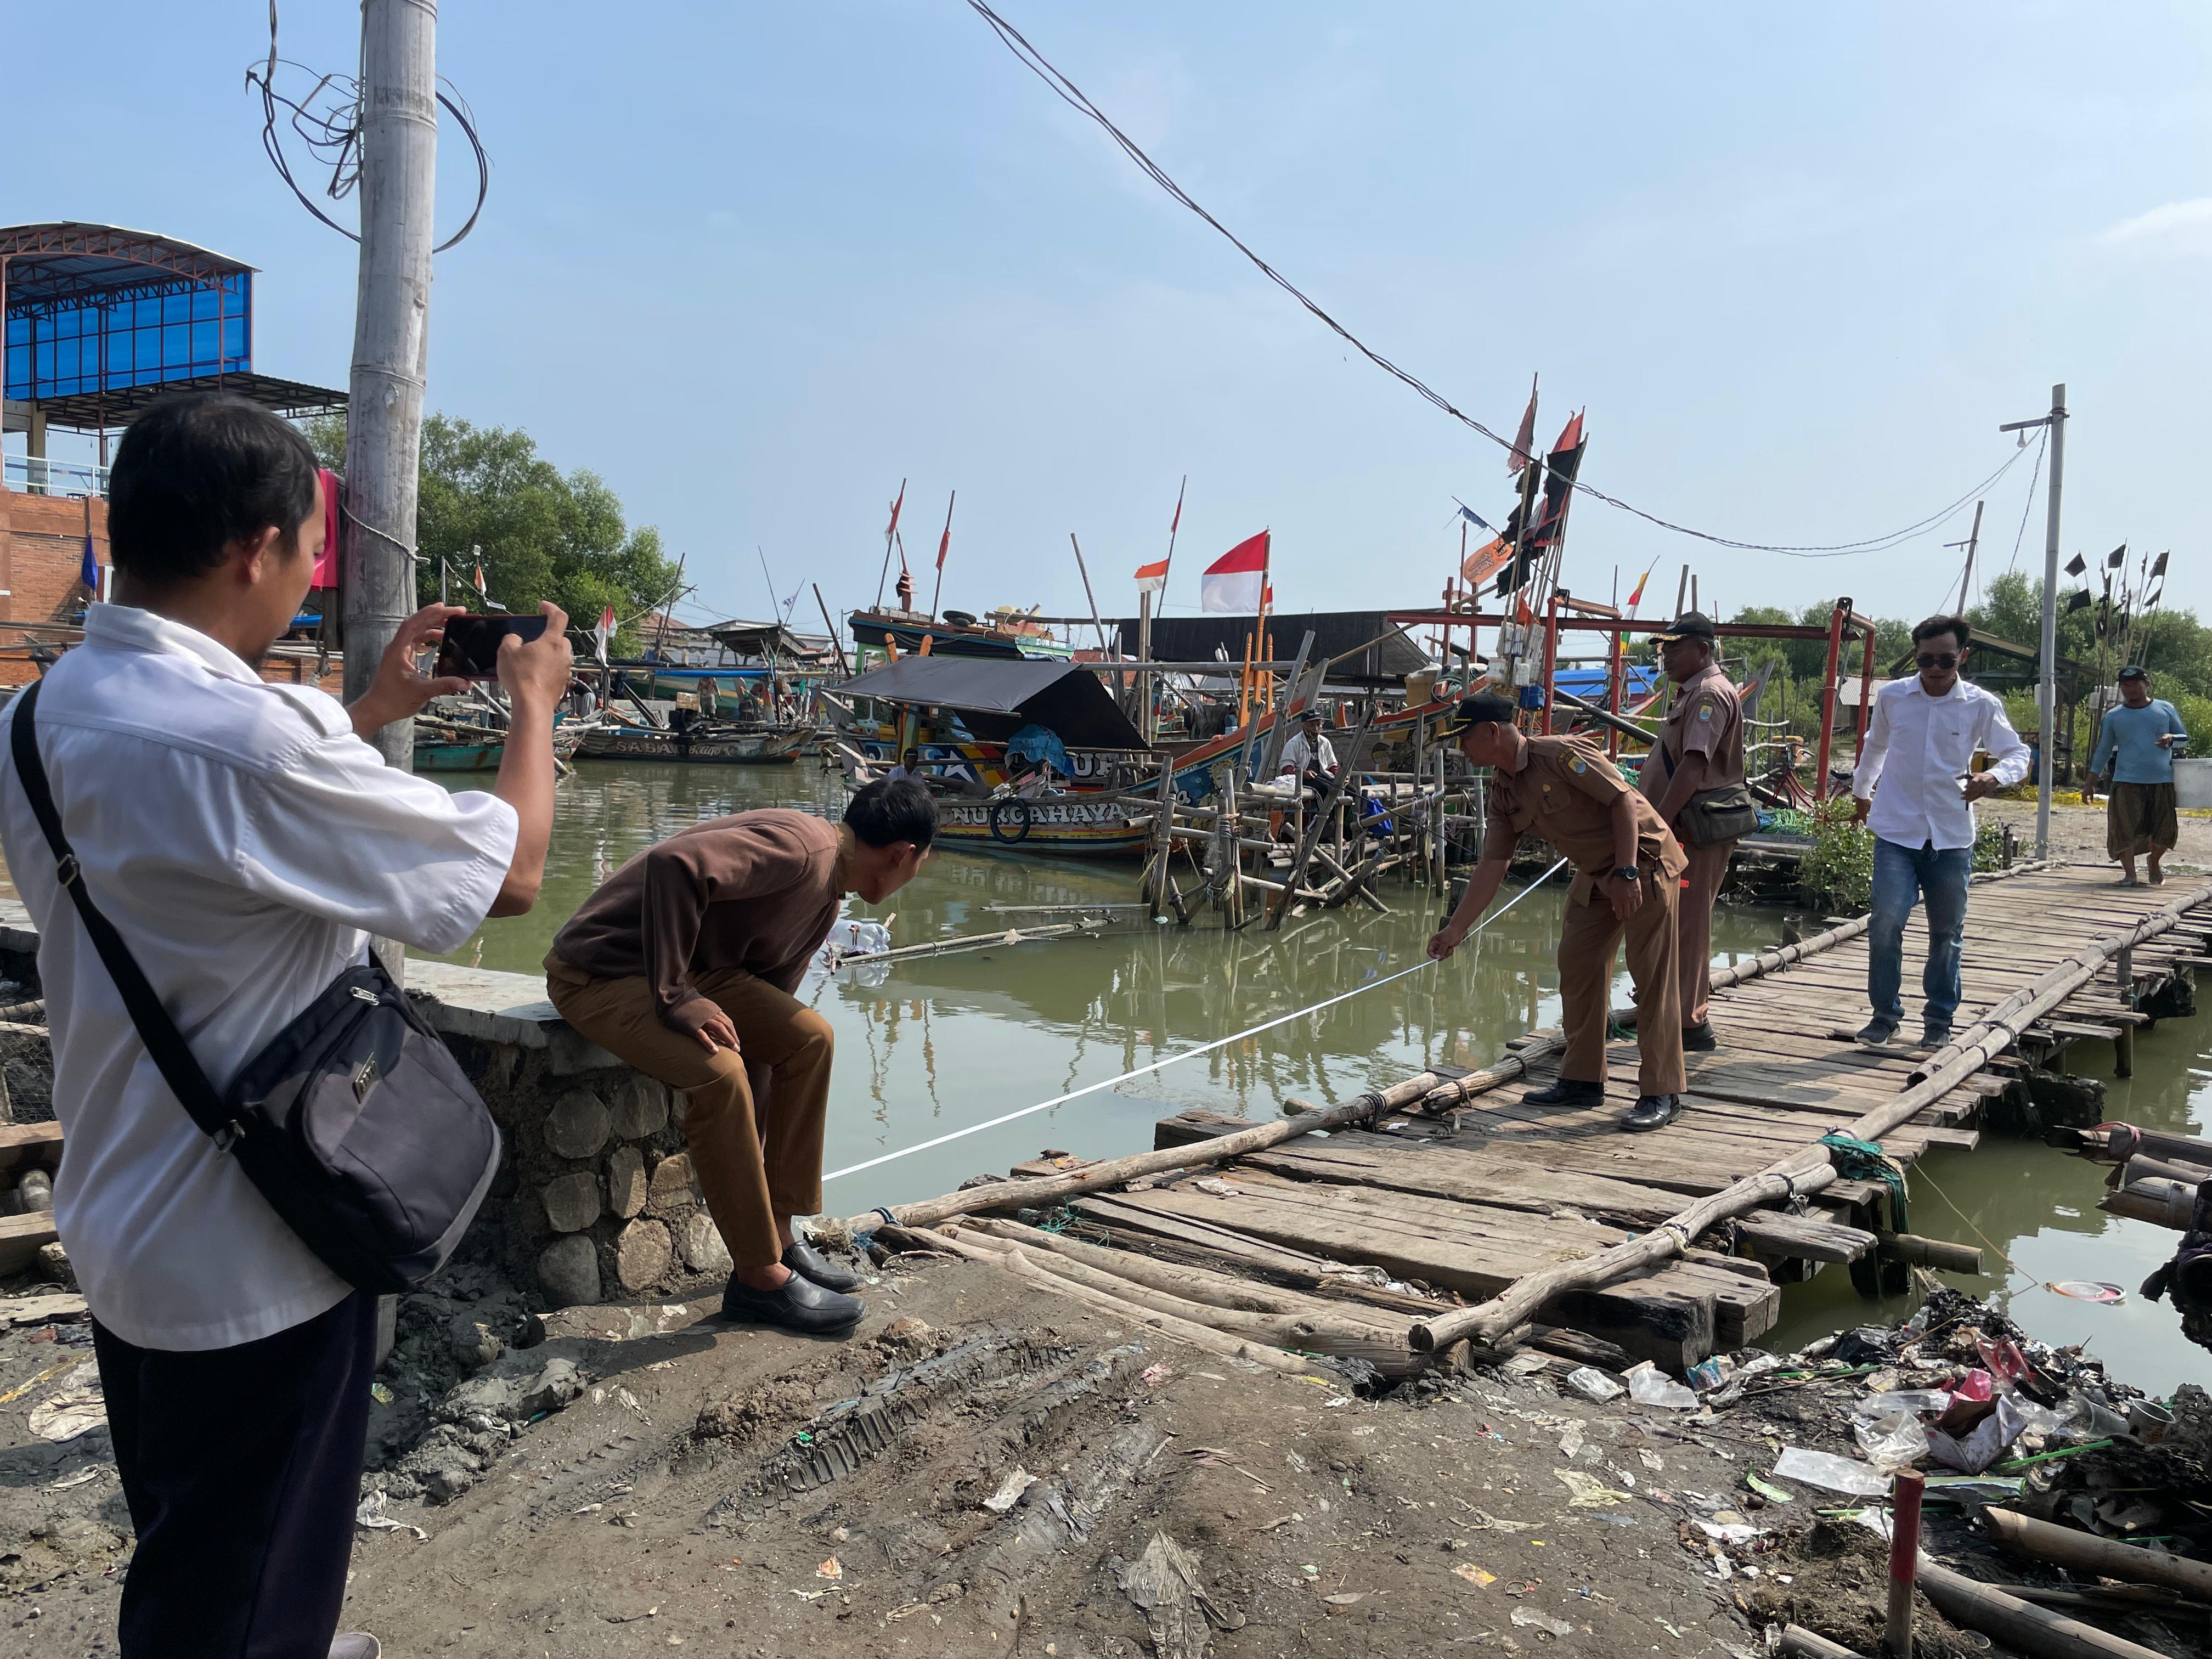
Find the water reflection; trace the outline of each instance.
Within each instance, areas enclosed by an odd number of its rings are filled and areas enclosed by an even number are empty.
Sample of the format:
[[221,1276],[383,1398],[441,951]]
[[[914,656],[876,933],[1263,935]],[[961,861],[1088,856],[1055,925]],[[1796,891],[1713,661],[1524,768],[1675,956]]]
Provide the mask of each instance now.
[[[1353,908],[1291,920],[1279,934],[1225,934],[1210,915],[1183,931],[1123,911],[1115,933],[898,963],[872,986],[853,970],[811,981],[802,993],[831,1019],[839,1046],[827,1155],[833,1170],[1050,1098],[1396,972],[1417,962],[1438,909],[1426,888],[1389,884],[1389,916]],[[1557,890],[1532,896],[1444,964],[1211,1054],[957,1142],[856,1174],[829,1188],[830,1206],[845,1213],[935,1194],[1049,1148],[1092,1157],[1148,1148],[1156,1119],[1190,1107],[1266,1118],[1289,1096],[1330,1104],[1437,1060],[1477,1067],[1496,1060],[1510,1038],[1556,1018]],[[1911,1224],[1925,1235],[1999,1249],[2020,1265],[2012,1312],[2039,1338],[2093,1343],[2131,1380],[2160,1389],[2205,1372],[2205,1355],[2182,1339],[2171,1309],[2142,1304],[2133,1288],[2171,1250],[2175,1234],[2098,1212],[2104,1170],[2027,1143],[1990,1139],[1977,1153],[1935,1153],[1912,1179]],[[559,925],[605,876],[656,837],[714,816],[762,805],[841,811],[842,787],[811,762],[782,768],[687,767],[588,762],[561,789],[544,894],[532,915],[489,923],[455,959],[534,974]],[[890,921],[895,944],[988,933],[1060,918],[993,907],[1132,902],[1136,866],[946,850],[887,906],[851,913]],[[2110,1080],[2109,1115],[2171,1133],[2203,1134],[2212,1083],[2208,1021],[2171,1021],[2138,1040],[2136,1078]],[[1838,1267],[1787,1292],[1778,1346],[1874,1316]],[[1777,942],[1781,911],[1726,908],[1716,917],[1715,949],[1729,958]],[[2033,1285],[2074,1277],[2115,1280],[2130,1293],[2118,1309],[2069,1301]],[[2094,1042],[2077,1050],[2081,1069],[2102,1076],[2112,1051]]]

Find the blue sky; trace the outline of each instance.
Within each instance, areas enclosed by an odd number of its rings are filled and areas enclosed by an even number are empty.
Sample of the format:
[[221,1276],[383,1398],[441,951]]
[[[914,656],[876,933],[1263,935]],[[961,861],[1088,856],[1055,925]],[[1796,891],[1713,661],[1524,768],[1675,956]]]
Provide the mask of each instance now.
[[[2212,610],[2199,452],[2212,374],[2210,13],[2187,5],[1864,4],[1850,8],[1071,3],[1006,0],[1000,9],[1206,205],[1364,337],[1492,426],[1510,429],[1540,370],[1543,438],[1588,406],[1588,481],[1662,515],[1746,540],[1826,544],[1893,530],[1964,493],[2006,458],[1996,423],[2040,413],[2055,380],[2070,386],[2066,549],[2173,548],[2172,599]],[[559,465],[592,467],[689,559],[702,611],[761,613],[760,546],[784,592],[810,577],[841,607],[873,598],[887,502],[904,477],[921,590],[949,489],[960,491],[945,602],[1083,609],[1067,535],[1079,534],[1103,611],[1133,611],[1130,568],[1161,554],[1179,477],[1191,478],[1170,606],[1194,609],[1200,565],[1262,526],[1274,530],[1278,601],[1287,609],[1428,603],[1455,562],[1454,494],[1494,518],[1509,502],[1499,453],[1354,356],[1047,92],[958,0],[822,0],[799,8],[659,3],[618,9],[543,0],[443,8],[440,64],[472,104],[495,163],[481,228],[436,266],[429,404],[477,422],[525,426]],[[179,234],[258,264],[257,368],[343,386],[350,349],[354,250],[294,204],[264,161],[243,67],[267,50],[262,0],[111,1],[95,69],[11,76],[4,218],[98,220]],[[1851,595],[1884,615],[1929,611],[1954,584],[1966,515],[1892,551],[1820,562],[1724,550],[1666,534],[1584,499],[1574,511],[1565,580],[1599,598],[1656,559],[1661,610],[1685,560],[1723,608]],[[87,18],[75,8],[3,0],[11,62],[85,64]],[[283,49],[319,69],[354,64],[355,8],[289,0]],[[2026,506],[2027,459],[1990,490],[1983,567],[2007,565]],[[441,224],[462,210],[459,139],[449,132]],[[2039,500],[2020,556],[2040,564]]]

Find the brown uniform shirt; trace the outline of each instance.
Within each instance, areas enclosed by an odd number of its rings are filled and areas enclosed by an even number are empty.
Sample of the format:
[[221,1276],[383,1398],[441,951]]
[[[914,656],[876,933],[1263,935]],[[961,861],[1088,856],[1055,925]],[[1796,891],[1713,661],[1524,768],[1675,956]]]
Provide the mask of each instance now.
[[634,857],[603,884],[556,935],[552,951],[570,965],[598,979],[648,977],[659,1019],[674,1029],[695,1032],[716,1009],[688,982],[690,973],[740,967],[787,993],[794,993],[836,919],[842,896],[836,878],[837,828],[823,818],[791,810],[760,810],[717,818],[677,833]]
[[1577,737],[1532,737],[1527,739],[1523,766],[1518,773],[1492,772],[1488,799],[1489,822],[1483,856],[1486,861],[1510,859],[1522,834],[1534,833],[1571,859],[1577,872],[1568,897],[1571,904],[1589,902],[1596,896],[1595,884],[1617,866],[1610,808],[1624,794],[1632,799],[1638,820],[1638,863],[1677,879],[1686,865],[1682,851],[1647,799],[1636,792],[1596,744]]
[[1707,757],[1706,789],[1741,783],[1745,779],[1745,731],[1741,696],[1727,672],[1716,665],[1709,665],[1700,674],[1679,686],[1670,711],[1658,732],[1659,739],[1644,762],[1638,784],[1643,793],[1655,803],[1664,798],[1673,774],[1668,760],[1678,765],[1688,752]]

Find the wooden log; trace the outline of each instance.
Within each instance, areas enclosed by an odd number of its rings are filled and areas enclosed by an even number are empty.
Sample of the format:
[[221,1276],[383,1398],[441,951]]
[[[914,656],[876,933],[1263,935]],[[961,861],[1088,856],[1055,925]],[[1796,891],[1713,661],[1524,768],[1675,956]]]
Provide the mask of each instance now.
[[1792,1659],[1863,1659],[1856,1651],[1794,1624],[1787,1624],[1782,1630],[1776,1651]]
[[1762,1255],[1838,1264],[1856,1261],[1876,1247],[1876,1236],[1865,1231],[1784,1212],[1756,1210],[1737,1218],[1735,1224],[1741,1241]]
[[2185,1231],[2191,1227],[2195,1205],[2195,1187],[2191,1184],[2166,1180],[2147,1180],[2107,1193],[2099,1202],[2099,1207],[2107,1212]]
[[1141,1325],[1205,1350],[1252,1361],[1287,1374],[1304,1375],[1312,1371],[1311,1362],[1266,1343],[1227,1334],[1217,1329],[1127,1301],[1070,1279],[1054,1275],[1016,1247],[994,1250],[970,1240],[929,1230],[896,1229],[895,1237],[910,1241],[915,1249],[941,1249],[1018,1276],[1034,1287],[1058,1294],[1132,1323]]
[[2212,1563],[2185,1559],[2145,1548],[2136,1547],[1993,1506],[1983,1511],[1988,1525],[2000,1543],[2016,1553],[2106,1577],[2160,1586],[2212,1603]]
[[1904,1233],[1882,1233],[1879,1235],[1876,1253],[1881,1259],[1978,1276],[1984,1273],[1981,1253],[1978,1248]]
[[1917,1583],[1932,1603],[1954,1625],[1981,1632],[2034,1659],[2162,1659],[2154,1650],[2035,1605],[1948,1570],[1923,1556],[1917,1569]]
[[[1278,1348],[1361,1359],[1389,1376],[1403,1376],[1412,1372],[1419,1362],[1407,1344],[1402,1327],[1389,1328],[1325,1310],[1285,1313],[1244,1310],[1199,1301],[1123,1273],[1118,1267],[1098,1266],[1061,1251],[1042,1250],[1027,1242],[993,1238],[1046,1273],[1111,1296],[1121,1301],[1232,1335],[1252,1339]],[[975,1224],[963,1220],[935,1231],[953,1237],[973,1237]],[[1100,1250],[1097,1255],[1111,1258],[1119,1253]]]
[[[1485,1304],[1449,1314],[1416,1328],[1411,1338],[1417,1351],[1441,1351],[1456,1340],[1478,1337],[1486,1341],[1528,1322],[1539,1308],[1569,1288],[1602,1285],[1676,1254],[1717,1221],[1826,1186],[1836,1178],[1826,1149],[1815,1144],[1777,1161],[1765,1170],[1738,1180],[1644,1236],[1587,1258],[1533,1273]],[[2175,926],[2185,911],[2212,900],[2212,885],[2178,899],[2125,932],[2082,947],[2038,980],[1996,1006],[1916,1071],[1917,1080],[1890,1103],[1855,1121],[1845,1131],[1858,1139],[1876,1140],[1904,1124],[2010,1044],[2028,1023],[2060,1003],[2119,949],[2156,936]]]

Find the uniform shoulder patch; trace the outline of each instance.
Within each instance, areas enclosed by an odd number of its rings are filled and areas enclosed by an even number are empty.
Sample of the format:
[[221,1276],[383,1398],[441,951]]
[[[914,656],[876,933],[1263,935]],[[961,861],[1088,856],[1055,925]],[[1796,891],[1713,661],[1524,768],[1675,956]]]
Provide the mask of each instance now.
[[1698,710],[1698,716],[1701,720],[1710,720],[1713,714],[1713,705],[1709,702],[1701,705]]
[[1585,773],[1588,769],[1588,761],[1578,756],[1570,757],[1568,763],[1571,770],[1577,774]]

